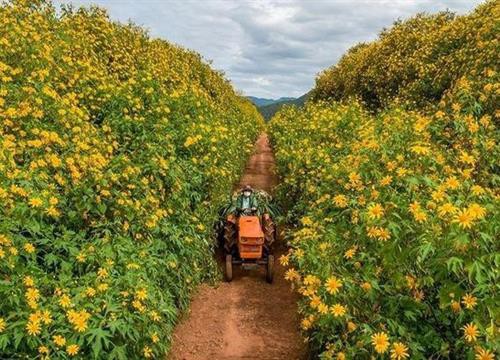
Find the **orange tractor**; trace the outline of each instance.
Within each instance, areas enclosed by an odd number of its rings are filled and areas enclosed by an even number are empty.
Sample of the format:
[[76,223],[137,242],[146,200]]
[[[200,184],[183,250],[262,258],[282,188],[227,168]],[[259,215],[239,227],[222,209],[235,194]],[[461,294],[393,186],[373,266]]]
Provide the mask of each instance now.
[[271,254],[270,245],[274,240],[275,226],[272,222],[269,215],[258,216],[255,211],[242,213],[239,217],[231,214],[227,218],[224,235],[225,241],[225,278],[229,283],[233,277],[233,265],[240,265],[245,269],[254,268],[260,266],[265,266],[266,270],[266,281],[271,284],[273,280],[274,262],[274,256]]

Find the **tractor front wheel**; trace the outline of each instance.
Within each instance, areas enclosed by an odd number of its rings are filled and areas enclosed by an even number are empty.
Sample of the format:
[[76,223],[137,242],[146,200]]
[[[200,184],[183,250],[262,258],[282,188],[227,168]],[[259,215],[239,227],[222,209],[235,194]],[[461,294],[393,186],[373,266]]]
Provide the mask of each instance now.
[[268,255],[268,257],[266,269],[266,281],[271,284],[273,282],[274,272],[274,256],[272,255]]
[[227,282],[231,282],[232,280],[233,275],[232,270],[232,256],[231,254],[227,254],[226,256],[225,263],[225,278]]

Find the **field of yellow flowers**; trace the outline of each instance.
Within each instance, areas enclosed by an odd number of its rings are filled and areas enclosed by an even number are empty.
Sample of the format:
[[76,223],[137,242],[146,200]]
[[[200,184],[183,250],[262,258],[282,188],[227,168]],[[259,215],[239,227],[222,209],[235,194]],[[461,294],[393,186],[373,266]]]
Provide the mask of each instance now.
[[271,121],[269,129],[276,152],[278,170],[282,178],[279,192],[282,203],[288,208],[289,235],[292,248],[280,261],[289,267],[286,276],[302,296],[300,307],[302,327],[309,337],[313,351],[322,359],[462,359],[495,360],[499,353],[499,310],[500,222],[498,97],[499,93],[498,40],[494,27],[499,13],[499,1],[492,1],[482,5],[471,14],[454,18],[449,14],[418,16],[385,31],[377,41],[354,48],[339,63],[318,77],[313,100],[304,108],[285,107]]
[[168,348],[170,334],[179,310],[186,306],[192,287],[215,274],[208,235],[220,204],[225,201],[263,122],[253,106],[236,94],[227,80],[208,66],[198,55],[160,40],[152,39],[139,27],[114,23],[99,8],[56,11],[47,0],[21,1],[3,2],[0,10],[0,359],[94,358],[117,359],[163,357]]

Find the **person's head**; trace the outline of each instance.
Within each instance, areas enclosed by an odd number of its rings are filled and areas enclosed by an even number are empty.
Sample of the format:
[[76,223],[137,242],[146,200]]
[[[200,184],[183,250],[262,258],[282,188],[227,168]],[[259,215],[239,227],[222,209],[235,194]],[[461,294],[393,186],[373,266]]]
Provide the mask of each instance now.
[[253,191],[253,190],[250,185],[245,185],[242,191],[243,195],[246,197],[252,196],[251,195]]

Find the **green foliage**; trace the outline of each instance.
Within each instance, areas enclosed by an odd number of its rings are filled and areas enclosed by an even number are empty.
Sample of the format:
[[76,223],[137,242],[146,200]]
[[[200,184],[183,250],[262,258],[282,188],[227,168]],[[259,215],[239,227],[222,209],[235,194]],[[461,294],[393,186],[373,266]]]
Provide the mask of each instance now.
[[433,16],[420,15],[383,32],[379,40],[353,48],[334,66],[318,77],[314,98],[304,109],[285,107],[270,121],[269,130],[276,152],[278,171],[282,180],[277,196],[288,210],[289,238],[293,248],[280,262],[291,265],[286,274],[301,294],[302,327],[307,332],[314,352],[322,359],[435,359],[494,359],[500,350],[498,338],[499,300],[499,244],[500,232],[498,160],[500,156],[497,101],[499,85],[495,20],[498,16],[498,1],[489,1],[468,16],[454,17],[447,13]]
[[217,209],[224,202],[250,151],[263,121],[250,103],[236,94],[227,80],[204,63],[199,55],[149,36],[137,26],[113,23],[100,8],[70,10],[57,14],[48,1],[13,1],[1,5],[0,12],[0,240],[0,358],[88,358],[118,359],[165,356],[179,310],[186,307],[193,287],[216,274],[212,256],[211,225],[217,218]]
[[[435,104],[446,94],[453,95],[457,90],[457,80],[463,77],[474,83],[498,65],[498,19],[500,15],[499,1],[491,0],[480,6],[469,15],[457,16],[447,12],[434,15],[421,14],[403,22],[398,22],[388,29],[383,31],[378,40],[367,44],[361,44],[348,51],[337,64],[326,70],[316,79],[316,86],[312,93],[315,100],[323,99],[342,100],[351,97],[359,98],[372,109],[384,108],[397,101],[413,108],[418,108]],[[484,104],[490,111],[494,110],[495,98]]]

